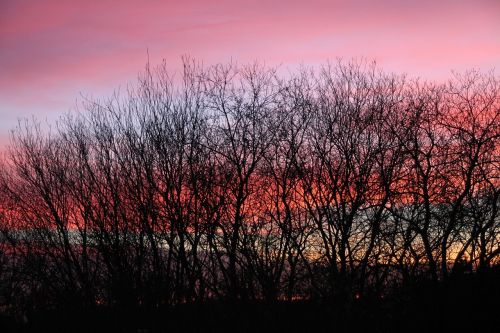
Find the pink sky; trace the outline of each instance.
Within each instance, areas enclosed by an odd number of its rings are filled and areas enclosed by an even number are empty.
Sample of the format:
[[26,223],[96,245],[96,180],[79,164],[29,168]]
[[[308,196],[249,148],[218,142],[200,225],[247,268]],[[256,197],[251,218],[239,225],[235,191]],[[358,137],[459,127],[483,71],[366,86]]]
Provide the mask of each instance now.
[[451,70],[463,71],[472,68],[487,70],[500,67],[500,0],[415,0],[293,1],[253,1],[231,0],[215,1],[95,0],[55,1],[0,0],[0,144],[6,144],[9,130],[15,126],[18,118],[34,116],[52,122],[60,115],[73,109],[81,95],[108,96],[114,89],[133,81],[146,62],[148,49],[152,64],[158,64],[164,57],[173,70],[179,68],[181,55],[188,54],[207,64],[236,60],[241,63],[259,60],[292,68],[299,64],[318,65],[329,59],[363,57],[376,60],[384,69],[439,80],[450,76]]

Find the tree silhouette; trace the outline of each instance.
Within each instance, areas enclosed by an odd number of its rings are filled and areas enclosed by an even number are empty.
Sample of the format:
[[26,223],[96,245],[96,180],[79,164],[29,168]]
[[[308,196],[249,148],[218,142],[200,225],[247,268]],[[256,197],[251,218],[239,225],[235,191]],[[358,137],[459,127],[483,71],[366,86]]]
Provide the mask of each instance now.
[[455,76],[445,84],[425,83],[381,71],[374,63],[359,61],[330,63],[318,71],[303,69],[284,77],[277,70],[256,64],[241,67],[231,63],[204,68],[186,57],[180,82],[169,75],[165,63],[155,68],[146,67],[135,87],[106,101],[85,100],[81,111],[63,116],[55,128],[48,130],[35,120],[21,121],[12,136],[0,173],[0,311],[30,323],[40,311],[63,309],[75,315],[106,308],[122,313],[179,309],[195,304],[269,304],[319,301],[344,309],[351,320],[362,307],[374,310],[381,301],[405,319],[397,304],[409,297],[419,304],[420,296],[404,296],[424,286],[451,285],[474,273],[493,278],[500,259],[499,177],[500,173],[500,80],[492,73],[469,72]]

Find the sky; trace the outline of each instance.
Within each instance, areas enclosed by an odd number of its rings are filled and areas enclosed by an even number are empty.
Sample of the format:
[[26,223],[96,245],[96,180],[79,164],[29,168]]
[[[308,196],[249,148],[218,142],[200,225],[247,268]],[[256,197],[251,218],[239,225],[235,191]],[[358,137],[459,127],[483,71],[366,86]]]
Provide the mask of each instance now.
[[43,122],[53,123],[61,114],[74,111],[82,96],[104,97],[134,81],[149,59],[153,66],[165,59],[171,71],[180,70],[181,56],[188,55],[206,64],[233,61],[240,63],[259,61],[292,69],[299,65],[319,66],[329,60],[359,58],[374,59],[383,69],[431,80],[445,80],[452,72],[473,69],[500,71],[500,0],[398,0],[304,1],[184,0],[66,0],[0,0],[0,147],[8,143],[9,131],[16,126],[18,119],[35,117]]

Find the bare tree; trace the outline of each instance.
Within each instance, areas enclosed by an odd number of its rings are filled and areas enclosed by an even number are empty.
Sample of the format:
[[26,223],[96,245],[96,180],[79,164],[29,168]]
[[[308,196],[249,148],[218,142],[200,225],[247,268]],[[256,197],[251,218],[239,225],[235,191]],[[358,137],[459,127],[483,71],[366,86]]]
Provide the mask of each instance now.
[[152,69],[148,63],[137,84],[105,101],[85,100],[77,113],[65,115],[51,130],[34,121],[21,121],[12,134],[11,145],[0,168],[0,304],[16,313],[66,306],[88,309],[102,307],[123,309],[152,308],[215,300],[244,301],[275,301],[320,298],[351,305],[361,297],[385,297],[402,285],[426,279],[438,283],[467,271],[486,272],[500,261],[499,173],[500,87],[495,75],[469,72],[441,85],[410,80],[404,76],[384,73],[373,63],[364,61],[337,62],[316,70],[304,68],[294,74],[280,75],[276,68],[230,64],[205,67],[186,57],[180,78],[170,75],[166,63]]

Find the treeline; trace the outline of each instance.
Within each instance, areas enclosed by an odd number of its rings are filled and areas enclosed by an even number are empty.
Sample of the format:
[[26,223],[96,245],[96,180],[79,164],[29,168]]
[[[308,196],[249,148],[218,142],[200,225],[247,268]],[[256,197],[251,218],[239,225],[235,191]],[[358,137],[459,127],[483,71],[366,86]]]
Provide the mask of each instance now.
[[48,131],[36,121],[21,122],[14,132],[0,171],[0,310],[13,312],[66,306],[154,307],[212,300],[256,300],[339,299],[349,301],[369,294],[383,296],[399,286],[417,281],[446,281],[451,275],[486,270],[500,262],[500,79],[492,73],[468,72],[442,84],[424,82],[381,71],[371,62],[337,62],[315,70],[303,69],[282,76],[273,68],[228,64],[203,68],[187,58],[181,75],[171,76],[164,65],[144,70],[136,85],[106,101],[86,100],[81,111],[66,115]]

